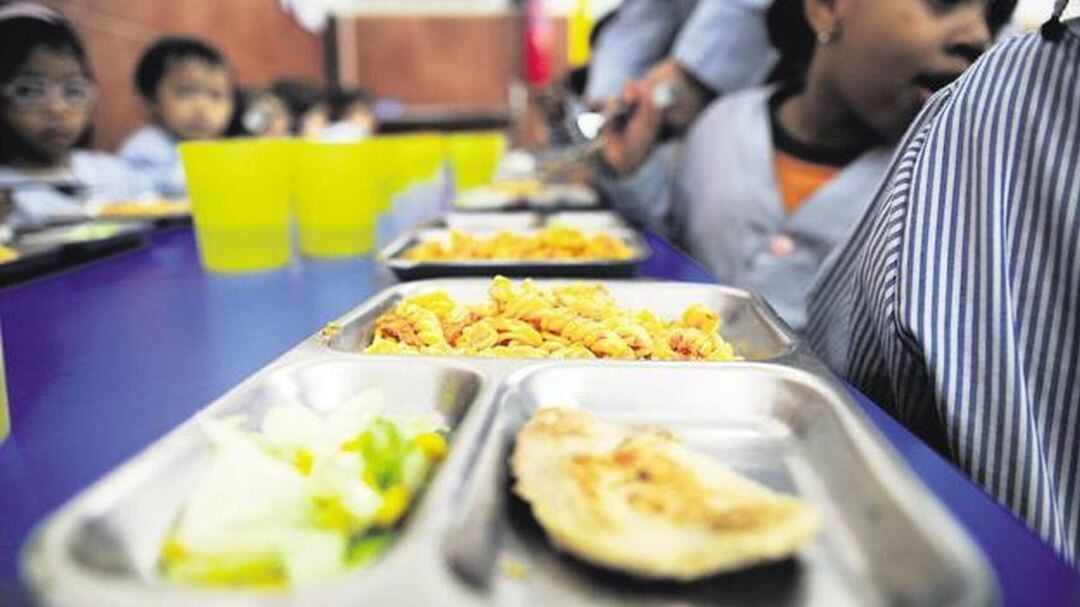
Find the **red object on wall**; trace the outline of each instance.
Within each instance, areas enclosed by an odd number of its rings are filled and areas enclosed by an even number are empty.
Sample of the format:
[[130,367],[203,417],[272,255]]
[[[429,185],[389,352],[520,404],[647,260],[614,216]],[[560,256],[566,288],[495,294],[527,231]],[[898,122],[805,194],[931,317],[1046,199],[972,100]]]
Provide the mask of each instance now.
[[554,35],[552,23],[546,14],[544,6],[544,0],[526,0],[525,15],[524,42],[525,75],[527,83],[533,86],[540,87],[545,85],[550,81],[552,74],[552,59],[554,47]]

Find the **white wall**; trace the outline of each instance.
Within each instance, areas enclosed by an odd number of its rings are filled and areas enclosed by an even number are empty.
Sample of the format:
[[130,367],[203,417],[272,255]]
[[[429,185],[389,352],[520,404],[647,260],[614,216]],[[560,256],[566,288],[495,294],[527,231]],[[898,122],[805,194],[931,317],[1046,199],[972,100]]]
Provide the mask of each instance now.
[[[1029,28],[1034,28],[1038,27],[1045,21],[1052,11],[1054,0],[1019,0],[1015,14],[1016,20],[1022,27]],[[1073,0],[1066,10],[1065,17],[1080,17],[1080,0]]]

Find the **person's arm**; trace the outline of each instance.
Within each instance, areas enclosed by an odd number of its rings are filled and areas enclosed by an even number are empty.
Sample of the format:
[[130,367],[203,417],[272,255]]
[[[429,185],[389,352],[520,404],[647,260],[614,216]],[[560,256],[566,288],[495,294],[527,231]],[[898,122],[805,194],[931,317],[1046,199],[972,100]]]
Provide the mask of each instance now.
[[670,55],[690,79],[705,86],[714,94],[729,93],[762,83],[777,59],[775,50],[770,46],[765,15],[772,2],[768,0],[700,0],[692,13],[680,29]]
[[634,172],[621,177],[614,175],[605,166],[598,171],[597,188],[615,209],[634,223],[670,239],[674,236],[672,222],[675,191],[674,186],[679,148],[679,144],[672,142],[660,147]]
[[592,54],[585,97],[589,102],[602,103],[619,94],[628,81],[637,80],[652,66],[667,54],[685,16],[680,8],[688,3],[674,0],[626,0],[608,25],[600,34]]

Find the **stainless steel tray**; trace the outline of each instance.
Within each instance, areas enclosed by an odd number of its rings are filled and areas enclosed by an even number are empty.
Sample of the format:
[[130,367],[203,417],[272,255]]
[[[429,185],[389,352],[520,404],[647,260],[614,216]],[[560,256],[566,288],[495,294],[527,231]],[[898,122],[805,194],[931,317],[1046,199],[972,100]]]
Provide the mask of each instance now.
[[[633,281],[605,281],[619,303],[671,316],[690,303],[703,302],[725,317],[725,333],[750,358],[770,363],[623,363],[439,357],[357,355],[369,340],[376,315],[410,294],[441,288],[466,301],[484,298],[489,281],[463,279],[416,282],[389,288],[280,357],[64,505],[37,527],[20,558],[23,578],[43,605],[62,607],[180,607],[410,605],[626,604],[853,605],[973,606],[995,603],[995,588],[982,557],[839,387],[762,302],[743,291],[710,285]],[[162,584],[155,576],[156,555],[164,535],[208,461],[209,446],[197,422],[202,416],[259,415],[275,403],[294,402],[323,412],[372,385],[385,387],[389,411],[438,411],[452,428],[450,454],[410,514],[398,542],[377,562],[325,586],[284,594],[194,589]],[[525,509],[514,503],[507,490],[505,456],[515,430],[538,405],[581,406],[621,420],[646,420],[671,426],[692,444],[772,487],[801,493],[821,509],[827,523],[820,541],[794,561],[685,586],[645,583],[584,567],[550,549]]]
[[[401,280],[414,280],[450,276],[492,276],[496,274],[519,277],[531,276],[544,277],[560,276],[577,277],[630,277],[635,274],[637,266],[651,256],[652,252],[648,245],[635,231],[625,228],[603,230],[618,237],[632,249],[632,257],[621,260],[561,260],[539,261],[489,260],[463,261],[415,261],[404,258],[406,251],[420,243],[435,240],[448,241],[450,230],[439,228],[421,228],[405,234],[389,244],[378,256],[379,262],[390,269]],[[475,231],[481,235],[494,235],[496,231]],[[523,235],[532,230],[520,230]]]
[[502,193],[487,187],[482,187],[460,193],[454,204],[454,210],[467,213],[487,213],[523,209],[546,211],[579,210],[599,208],[601,203],[599,193],[591,187],[572,184],[545,184],[539,192],[518,196]]
[[[886,447],[868,422],[834,385],[806,372],[789,368],[738,363],[710,369],[656,365],[587,363],[525,369],[504,382],[491,409],[495,418],[482,452],[461,480],[462,507],[444,543],[446,559],[459,576],[492,603],[507,605],[767,605],[862,607],[893,605],[936,607],[988,605],[996,601],[995,587],[981,556],[931,495]],[[802,496],[822,513],[825,525],[820,536],[808,549],[788,561],[687,584],[647,582],[590,566],[552,548],[524,502],[511,495],[507,461],[516,433],[538,408],[555,405],[583,408],[605,418],[626,422],[660,424],[675,430],[686,443],[773,489]]]
[[[735,348],[738,353],[749,360],[776,360],[790,355],[796,350],[797,340],[787,327],[764,301],[757,296],[743,290],[711,284],[639,280],[599,280],[606,287],[620,305],[631,309],[648,309],[665,318],[677,318],[687,306],[700,303],[717,312],[722,318],[721,333]],[[490,280],[458,278],[418,281],[392,286],[332,323],[332,329],[325,342],[333,349],[344,352],[358,353],[371,343],[375,322],[378,316],[406,297],[436,290],[443,290],[462,302],[479,302],[486,299]],[[565,284],[572,281],[556,279],[535,280],[541,287]]]
[[454,463],[446,461],[410,514],[401,537],[380,560],[370,566],[350,573],[334,585],[287,594],[204,590],[165,584],[155,574],[159,547],[190,492],[210,461],[210,446],[197,422],[201,418],[246,414],[258,419],[272,404],[295,403],[320,411],[329,410],[370,386],[383,386],[387,394],[386,411],[405,413],[438,412],[452,429],[451,454],[476,442],[476,430],[466,430],[461,423],[487,382],[479,373],[447,361],[428,361],[405,372],[399,360],[364,359],[332,353],[312,342],[306,342],[225,395],[63,506],[35,530],[22,554],[22,575],[42,605],[100,607],[283,605],[352,605],[358,597],[377,596],[377,589],[400,585],[400,573],[394,574],[394,562],[408,562],[435,552],[430,539],[441,532],[428,526],[433,522],[429,512],[442,510],[446,503],[443,475]]
[[617,212],[609,210],[579,210],[577,211],[561,211],[547,214],[533,211],[474,213],[450,212],[443,216],[438,223],[439,227],[463,230],[520,230],[540,227],[546,225],[563,225],[585,230],[597,230],[621,228],[628,228],[628,224]]

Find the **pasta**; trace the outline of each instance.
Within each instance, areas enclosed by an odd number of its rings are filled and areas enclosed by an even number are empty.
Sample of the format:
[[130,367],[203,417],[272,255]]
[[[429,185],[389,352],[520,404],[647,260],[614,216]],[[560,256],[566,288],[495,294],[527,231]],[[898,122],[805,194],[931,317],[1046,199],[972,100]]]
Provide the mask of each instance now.
[[377,319],[372,343],[363,352],[371,354],[416,354],[527,358],[592,358],[638,360],[696,360],[719,361],[740,360],[733,347],[719,335],[721,321],[717,313],[699,304],[690,305],[676,321],[664,321],[648,310],[634,311],[621,308],[603,285],[596,283],[571,283],[546,290],[527,279],[518,285],[504,277],[497,275],[489,285],[487,302],[468,305],[456,301],[442,290],[409,297]]
[[456,230],[450,232],[449,243],[434,240],[420,243],[409,249],[404,256],[408,259],[415,261],[502,260],[619,260],[631,258],[633,250],[613,234],[602,233],[587,235],[575,228],[565,227],[549,227],[532,234],[524,235],[503,231],[491,237],[476,236]]

